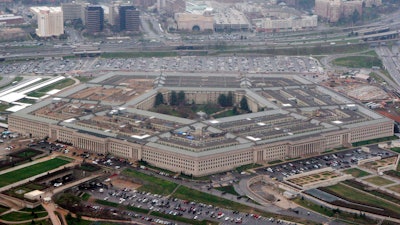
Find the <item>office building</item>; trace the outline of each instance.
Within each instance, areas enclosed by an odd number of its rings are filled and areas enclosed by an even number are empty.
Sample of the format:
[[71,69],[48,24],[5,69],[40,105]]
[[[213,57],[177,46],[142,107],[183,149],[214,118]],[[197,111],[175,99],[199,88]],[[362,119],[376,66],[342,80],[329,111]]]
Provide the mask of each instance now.
[[85,23],[86,29],[88,33],[95,33],[103,31],[104,25],[104,11],[102,7],[97,5],[90,5],[85,8]]
[[48,7],[44,6],[42,7],[31,7],[31,10],[35,15],[37,19],[38,27],[36,30],[36,34],[40,37],[45,37],[58,36],[64,33],[64,27],[63,12],[61,8],[62,7]]
[[[55,98],[46,99],[10,115],[8,122],[10,131],[37,138],[47,137],[51,140],[71,143],[74,147],[94,153],[109,154],[134,161],[142,160],[152,165],[178,173],[201,176],[232,170],[237,167],[253,163],[262,164],[276,160],[283,160],[312,155],[317,155],[334,148],[347,147],[356,142],[389,136],[393,136],[393,121],[327,88],[308,81],[301,76],[278,74],[248,74],[239,78],[237,74],[197,73],[172,73],[165,76],[155,73],[120,72],[110,73],[62,92]],[[157,94],[161,94],[167,103],[171,97],[172,90],[177,93],[184,91],[186,103],[207,104],[215,104],[221,94],[231,94],[235,106],[245,97],[252,113],[215,119],[193,118],[183,118],[149,111],[153,108]]]
[[137,32],[139,31],[140,23],[139,11],[133,6],[131,5],[121,5],[119,8],[119,22],[120,30],[123,31],[128,31]]
[[75,3],[62,3],[61,6],[63,13],[64,17],[64,21],[71,20],[84,19],[84,8],[83,4]]
[[363,0],[351,0],[347,1],[339,0],[315,0],[315,14],[326,20],[330,22],[337,22],[342,18],[351,16],[356,10],[361,16],[362,14]]

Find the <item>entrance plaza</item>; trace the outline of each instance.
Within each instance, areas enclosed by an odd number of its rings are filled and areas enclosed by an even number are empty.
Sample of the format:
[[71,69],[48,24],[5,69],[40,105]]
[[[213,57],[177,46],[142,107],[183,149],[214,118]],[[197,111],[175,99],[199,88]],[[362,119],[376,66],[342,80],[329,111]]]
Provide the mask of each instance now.
[[[374,112],[334,91],[311,82],[298,75],[269,74],[171,73],[164,74],[148,72],[113,72],[59,93],[53,98],[49,98],[9,116],[9,127],[11,131],[38,138],[48,137],[53,140],[69,143],[82,150],[97,153],[110,154],[133,161],[143,160],[152,165],[175,172],[198,176],[202,176],[230,170],[239,166],[254,163],[261,164],[272,161],[318,154],[329,149],[350,145],[351,143],[393,135],[393,121]],[[152,112],[157,95],[161,94],[165,102],[170,102],[171,91],[185,93],[185,103],[197,105],[211,103],[216,104],[221,94],[233,96],[233,106],[240,106],[240,101],[245,98],[251,113],[221,118],[203,116],[193,119],[180,118],[175,116]]]

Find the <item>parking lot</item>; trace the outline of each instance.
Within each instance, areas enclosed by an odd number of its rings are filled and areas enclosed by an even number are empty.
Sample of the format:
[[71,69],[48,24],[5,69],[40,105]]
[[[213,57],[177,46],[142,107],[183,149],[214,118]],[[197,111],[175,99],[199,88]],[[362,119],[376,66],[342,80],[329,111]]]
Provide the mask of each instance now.
[[185,57],[144,58],[130,58],[126,59],[118,58],[111,59],[97,58],[57,59],[53,59],[30,61],[25,61],[10,63],[6,62],[0,63],[0,74],[59,74],[77,71],[91,71],[124,70],[147,71],[178,71],[219,72],[230,71],[237,72],[241,71],[246,72],[287,72],[310,73],[314,73],[318,72],[318,63],[315,59],[307,57],[294,57],[284,56],[264,57],[236,56],[218,57],[189,56]]
[[[119,189],[114,187],[107,189],[101,187],[97,187],[90,190],[86,190],[84,191],[95,198],[117,203],[128,206],[131,206],[150,210],[176,216],[180,216],[196,220],[215,220],[220,222],[220,224],[255,224],[253,225],[262,224],[291,224],[291,223],[280,221],[274,218],[265,218],[255,214],[242,213],[212,206],[197,202],[192,202],[175,198],[169,198],[165,196],[138,191],[125,188],[123,189]],[[134,218],[149,221],[155,221],[157,218],[138,213],[124,212],[125,215],[129,213]],[[93,204],[91,207],[107,207],[105,206]]]
[[361,150],[361,148],[356,148],[348,150],[316,157],[309,158],[290,162],[277,165],[262,169],[258,169],[257,172],[261,174],[266,174],[277,179],[282,182],[284,177],[288,177],[297,174],[327,167],[331,167],[337,170],[342,169],[349,168],[352,166],[357,165],[358,161],[378,156],[380,156],[383,158],[388,158],[397,154],[381,149],[376,145],[372,145],[367,147],[371,148],[370,149],[370,153]]

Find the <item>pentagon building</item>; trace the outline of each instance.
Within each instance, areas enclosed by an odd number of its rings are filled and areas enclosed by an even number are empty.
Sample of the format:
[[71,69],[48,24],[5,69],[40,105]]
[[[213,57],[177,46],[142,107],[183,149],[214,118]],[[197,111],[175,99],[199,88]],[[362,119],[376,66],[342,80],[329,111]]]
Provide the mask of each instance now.
[[[201,176],[229,170],[242,165],[280,160],[318,154],[329,149],[350,145],[355,142],[393,135],[393,121],[376,113],[329,89],[312,83],[300,76],[294,75],[231,74],[173,73],[162,75],[155,73],[130,73],[118,72],[99,77],[87,83],[78,85],[60,93],[54,98],[49,98],[9,116],[9,130],[40,138],[48,137],[52,139],[70,143],[77,148],[96,153],[110,154],[131,160],[143,160],[158,167],[176,172]],[[238,105],[243,96],[247,99],[251,113],[217,119],[187,119],[148,111],[154,106],[155,96],[160,92],[168,102],[171,91],[185,91],[185,102],[199,104],[216,103],[220,94],[232,93],[234,104]]]

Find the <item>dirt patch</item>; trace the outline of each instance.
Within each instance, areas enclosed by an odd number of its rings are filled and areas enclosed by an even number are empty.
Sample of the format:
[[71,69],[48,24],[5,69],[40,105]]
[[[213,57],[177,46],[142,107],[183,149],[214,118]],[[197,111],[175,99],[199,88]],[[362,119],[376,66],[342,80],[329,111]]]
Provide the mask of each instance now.
[[120,189],[128,188],[129,189],[137,189],[142,186],[141,185],[136,183],[134,183],[130,181],[121,179],[118,177],[115,177],[111,178],[111,183],[112,183],[114,187],[116,187]]

